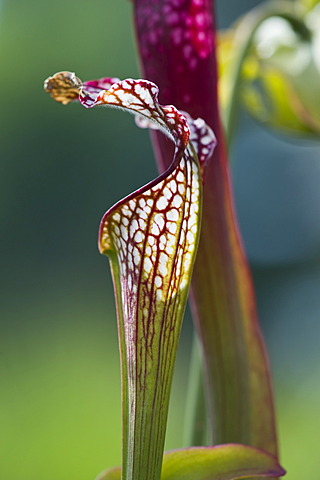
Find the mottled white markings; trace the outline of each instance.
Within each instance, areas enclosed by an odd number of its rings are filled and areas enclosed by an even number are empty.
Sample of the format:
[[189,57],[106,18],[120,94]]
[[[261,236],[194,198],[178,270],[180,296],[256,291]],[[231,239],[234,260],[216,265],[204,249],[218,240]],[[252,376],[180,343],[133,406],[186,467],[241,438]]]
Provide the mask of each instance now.
[[143,268],[146,273],[150,273],[151,269],[152,269],[152,265],[151,261],[149,257],[145,257],[144,260]]
[[140,217],[138,221],[140,229],[143,231],[144,231],[146,227],[146,223],[145,220],[144,220],[141,218]]
[[177,187],[176,180],[172,180],[168,183],[168,187],[172,194],[175,194],[177,190]]
[[160,242],[164,244],[166,243],[167,239],[166,234],[165,236],[164,234],[160,236]]
[[143,242],[142,241],[144,238],[144,236],[142,232],[143,231],[138,230],[134,237],[134,241],[137,243]]
[[157,289],[156,294],[157,301],[162,301],[163,299],[163,291],[161,289]]
[[181,182],[178,186],[179,193],[182,195],[185,193],[185,187]]
[[164,218],[162,214],[156,214],[154,217],[154,221],[155,221],[161,232],[163,230],[165,223]]
[[166,276],[168,272],[168,270],[166,266],[166,265],[160,263],[159,266],[159,272],[162,276]]
[[171,222],[169,223],[168,224],[168,229],[170,233],[174,235],[176,233],[177,229],[177,224],[172,222]]
[[[147,322],[140,317],[148,318],[148,325],[157,319],[157,308],[163,308],[153,301],[164,302],[170,299],[186,286],[189,280],[195,245],[197,240],[199,217],[198,219],[200,189],[199,166],[193,155],[193,149],[189,147],[185,148],[188,141],[189,131],[186,121],[174,107],[160,107],[156,100],[158,89],[145,81],[134,81],[129,79],[112,87],[110,93],[105,96],[105,103],[114,103],[146,117],[145,125],[149,126],[152,120],[161,128],[165,127],[176,141],[177,151],[184,155],[171,173],[148,189],[144,187],[116,206],[117,210],[111,218],[107,218],[102,233],[102,240],[109,249],[115,247],[118,257],[122,288],[121,289],[126,333],[134,339],[136,334],[136,322],[142,319],[145,330]],[[198,137],[198,143],[202,148],[202,156],[212,143],[204,134],[204,143]],[[179,303],[169,302],[167,308],[178,308]],[[204,121],[197,120],[198,129],[204,129]],[[190,50],[185,49],[185,54],[193,56]],[[112,242],[108,241],[111,232]]]
[[128,240],[128,231],[126,227],[122,225],[121,224],[120,229],[121,235],[122,237],[125,241]]
[[135,232],[139,229],[139,225],[137,220],[135,219],[133,219],[130,226],[130,237],[132,238],[135,234]]
[[175,208],[179,208],[183,202],[182,197],[179,195],[175,195],[173,199],[173,205]]
[[163,252],[161,252],[159,258],[160,265],[161,264],[166,264],[169,258],[167,254]]
[[193,243],[195,242],[195,238],[194,234],[190,231],[188,231],[187,234],[187,239],[189,243]]
[[153,223],[151,229],[151,233],[155,236],[159,236],[160,232],[158,225],[155,223]]
[[168,203],[168,199],[165,197],[160,197],[157,202],[156,204],[156,208],[159,210],[163,210],[167,207]]
[[166,216],[169,221],[177,221],[179,218],[179,214],[177,209],[172,209],[167,212],[166,211]]
[[135,248],[133,259],[135,265],[138,266],[140,264],[141,260],[141,255]]

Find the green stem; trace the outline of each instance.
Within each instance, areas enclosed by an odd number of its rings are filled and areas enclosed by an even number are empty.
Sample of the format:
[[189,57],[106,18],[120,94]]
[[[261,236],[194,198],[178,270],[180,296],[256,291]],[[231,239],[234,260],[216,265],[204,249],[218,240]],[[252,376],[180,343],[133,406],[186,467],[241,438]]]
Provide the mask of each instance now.
[[239,94],[241,86],[241,79],[243,70],[243,66],[252,45],[254,37],[258,29],[264,21],[270,18],[277,17],[281,18],[287,21],[296,33],[300,35],[302,40],[309,42],[311,38],[311,33],[303,21],[299,18],[295,12],[296,8],[291,1],[271,1],[255,8],[246,14],[238,26],[235,35],[234,42],[237,46],[236,50],[237,54],[236,58],[234,62],[233,71],[230,77],[231,78],[230,91],[231,93],[229,101],[224,111],[224,119],[227,143],[230,149],[233,140],[235,123],[237,115],[237,109]]
[[206,414],[202,368],[202,354],[198,338],[195,332],[193,339],[191,358],[189,380],[187,395],[187,399],[184,426],[183,445],[187,447],[192,446],[200,446],[204,445],[207,432],[206,423]]

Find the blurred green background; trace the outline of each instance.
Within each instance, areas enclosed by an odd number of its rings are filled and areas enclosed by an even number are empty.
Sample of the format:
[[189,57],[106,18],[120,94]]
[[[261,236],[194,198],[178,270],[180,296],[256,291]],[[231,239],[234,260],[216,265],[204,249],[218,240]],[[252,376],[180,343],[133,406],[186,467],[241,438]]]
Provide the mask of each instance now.
[[[83,80],[105,76],[138,77],[131,17],[131,3],[124,0],[65,1],[45,2],[38,0],[0,0],[0,184],[1,246],[0,431],[0,480],[89,480],[106,467],[119,464],[121,451],[120,386],[115,309],[107,259],[99,256],[96,246],[98,225],[103,212],[117,200],[154,177],[156,172],[147,132],[137,129],[131,117],[120,112],[101,109],[87,111],[78,105],[62,106],[55,103],[42,90],[43,79],[59,70],[74,70]],[[317,145],[288,144],[265,132],[244,115],[236,146],[234,177],[236,202],[245,242],[254,273],[260,314],[270,352],[275,381],[283,466],[287,467],[290,479],[317,478],[319,464],[318,449],[320,422],[319,348],[320,332],[320,192],[320,154]],[[180,447],[190,342],[190,321],[186,318],[175,376],[166,448]],[[242,11],[258,2],[218,1],[220,25],[226,26]]]

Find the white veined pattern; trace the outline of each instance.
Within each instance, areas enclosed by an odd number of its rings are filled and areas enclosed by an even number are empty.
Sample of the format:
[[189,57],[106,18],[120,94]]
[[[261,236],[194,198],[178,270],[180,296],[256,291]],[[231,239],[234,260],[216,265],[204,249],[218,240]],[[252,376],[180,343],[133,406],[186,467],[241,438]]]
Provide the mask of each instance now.
[[[152,478],[145,469],[146,459],[156,459],[157,464],[162,461],[159,453],[164,436],[169,395],[174,362],[182,319],[187,299],[190,280],[198,242],[201,213],[202,181],[199,161],[194,149],[198,149],[200,160],[205,162],[207,143],[201,144],[203,121],[188,119],[172,105],[164,107],[158,104],[158,87],[147,80],[135,80],[129,79],[109,85],[109,78],[85,83],[79,88],[79,100],[87,108],[99,105],[110,105],[129,111],[138,117],[140,125],[147,126],[151,124],[165,132],[175,143],[175,153],[171,166],[161,176],[117,203],[104,216],[101,223],[99,237],[99,250],[109,256],[115,285],[121,350],[124,408],[125,424],[124,475],[131,479],[133,471],[144,472],[145,478]],[[192,125],[191,132],[195,142],[194,146],[189,142],[190,132],[188,123]],[[150,460],[147,464],[156,468],[154,460]],[[108,87],[104,90],[98,90],[104,84]]]

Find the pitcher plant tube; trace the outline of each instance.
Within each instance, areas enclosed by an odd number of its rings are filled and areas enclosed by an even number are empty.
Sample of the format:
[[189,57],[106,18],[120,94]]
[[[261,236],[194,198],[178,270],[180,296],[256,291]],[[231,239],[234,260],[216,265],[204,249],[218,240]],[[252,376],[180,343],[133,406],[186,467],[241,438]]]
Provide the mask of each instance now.
[[101,222],[99,234],[99,251],[109,256],[115,290],[117,310],[122,373],[123,437],[123,454],[122,469],[113,469],[100,475],[100,479],[150,480],[182,478],[203,479],[228,479],[251,475],[276,476],[285,474],[273,456],[252,447],[232,444],[217,447],[188,449],[167,453],[162,469],[163,453],[171,383],[181,324],[186,304],[200,232],[202,201],[202,177],[216,144],[215,134],[201,118],[192,119],[189,114],[179,112],[173,105],[161,106],[158,102],[158,87],[150,81],[127,79],[123,81],[113,78],[83,82],[71,72],[59,72],[45,81],[45,88],[55,100],[65,104],[78,100],[86,108],[102,105],[117,107],[133,113],[139,126],[159,129],[173,140],[175,147],[173,158],[168,169],[157,178],[119,202],[106,212]]

